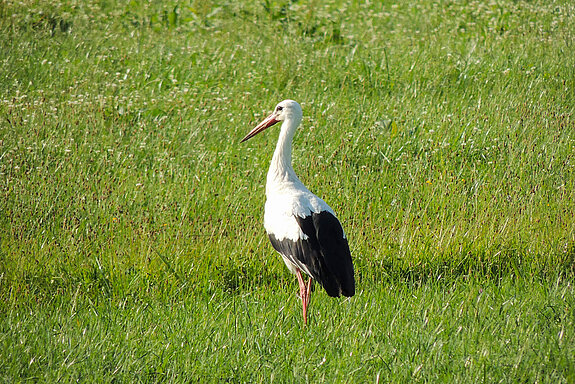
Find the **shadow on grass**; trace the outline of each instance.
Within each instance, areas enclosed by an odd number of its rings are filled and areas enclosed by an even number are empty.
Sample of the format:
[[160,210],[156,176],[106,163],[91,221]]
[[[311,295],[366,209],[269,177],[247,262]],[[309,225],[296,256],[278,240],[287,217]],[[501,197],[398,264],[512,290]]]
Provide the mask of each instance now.
[[[143,297],[150,296],[169,297],[175,299],[191,295],[210,296],[216,292],[225,292],[229,294],[242,294],[247,291],[264,288],[276,290],[285,289],[286,284],[292,284],[296,287],[295,279],[281,264],[268,268],[255,259],[246,258],[241,262],[220,262],[200,274],[191,271],[184,273],[181,269],[171,265],[155,274],[132,267],[125,270],[109,271],[98,262],[75,270],[61,270],[56,273],[48,271],[42,273],[32,272],[15,280],[4,273],[0,283],[0,306],[16,304],[20,302],[32,304],[44,300],[53,300],[55,296],[70,297],[80,294],[96,299],[101,298]],[[416,287],[428,284],[449,284],[455,281],[478,280],[490,280],[496,283],[507,277],[523,280],[538,280],[573,279],[575,275],[575,244],[572,244],[554,255],[530,255],[526,252],[511,248],[506,248],[493,252],[459,254],[437,260],[424,260],[412,263],[398,257],[379,259],[361,258],[355,261],[357,287],[386,284],[399,284]]]
[[443,257],[439,260],[430,259],[412,263],[398,257],[376,260],[362,260],[358,267],[359,282],[370,283],[403,283],[419,285],[440,281],[448,282],[461,279],[485,279],[497,281],[510,276],[517,278],[544,279],[560,277],[571,278],[575,277],[575,244],[572,244],[563,251],[552,255],[533,255],[522,249],[500,247],[495,251],[470,252]]

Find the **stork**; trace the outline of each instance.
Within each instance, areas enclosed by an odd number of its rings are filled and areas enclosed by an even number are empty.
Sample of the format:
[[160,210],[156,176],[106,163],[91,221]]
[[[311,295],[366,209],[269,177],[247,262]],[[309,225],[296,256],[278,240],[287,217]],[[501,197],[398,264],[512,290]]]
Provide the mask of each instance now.
[[[347,239],[341,225],[330,206],[304,186],[295,173],[292,167],[292,139],[303,117],[301,106],[294,100],[284,100],[277,105],[274,111],[243,138],[242,143],[277,123],[282,122],[279,137],[267,175],[264,226],[274,249],[281,255],[288,269],[297,276],[302,303],[304,324],[307,324],[307,313],[313,279],[321,284],[330,297],[352,297],[355,292],[354,270]],[[310,277],[306,285],[302,272]]]

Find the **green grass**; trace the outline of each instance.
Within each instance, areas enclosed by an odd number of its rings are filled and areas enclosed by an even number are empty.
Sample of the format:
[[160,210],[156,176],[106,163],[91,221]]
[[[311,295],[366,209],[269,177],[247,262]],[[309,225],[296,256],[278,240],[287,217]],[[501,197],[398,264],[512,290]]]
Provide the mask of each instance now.
[[53,298],[46,305],[15,309],[9,312],[3,322],[3,360],[13,376],[49,382],[63,381],[173,381],[230,382],[307,381],[352,382],[379,381],[511,382],[572,381],[575,376],[573,361],[575,320],[572,287],[562,280],[549,284],[522,280],[518,283],[508,278],[499,283],[458,280],[450,283],[408,284],[392,284],[383,289],[362,290],[351,300],[336,302],[324,295],[316,294],[312,300],[313,315],[307,328],[302,327],[299,300],[290,291],[265,289],[244,291],[229,295],[221,292],[199,297],[184,295],[166,298],[133,296],[88,300],[78,293],[71,296]]
[[[574,292],[575,262],[575,53],[575,8],[568,2],[376,2],[360,4],[339,1],[187,2],[4,2],[0,4],[0,309],[0,378],[5,381],[179,381],[290,382],[448,381],[453,382],[572,382],[575,378]],[[304,108],[304,122],[294,142],[294,166],[302,181],[334,207],[350,239],[359,292],[352,300],[332,300],[317,288],[312,298],[310,326],[303,329],[295,282],[269,244],[262,226],[265,175],[277,135],[273,130],[243,145],[238,142],[280,99],[296,98]]]

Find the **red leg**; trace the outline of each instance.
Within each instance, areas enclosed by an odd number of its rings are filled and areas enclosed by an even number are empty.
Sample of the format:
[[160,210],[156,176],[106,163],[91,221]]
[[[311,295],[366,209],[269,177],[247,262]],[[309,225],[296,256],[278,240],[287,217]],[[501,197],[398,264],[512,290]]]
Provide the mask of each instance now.
[[307,322],[307,309],[309,301],[310,296],[311,278],[307,285],[307,287],[304,281],[300,270],[297,270],[296,275],[298,279],[298,283],[300,288],[300,297],[302,301],[303,313],[304,323],[306,326]]
[[306,308],[309,304],[311,295],[311,291],[312,279],[310,276],[307,286],[306,293]]
[[300,298],[303,298],[303,293],[305,292],[306,286],[303,280],[303,277],[300,270],[297,270],[296,275],[298,279],[298,282],[300,290]]

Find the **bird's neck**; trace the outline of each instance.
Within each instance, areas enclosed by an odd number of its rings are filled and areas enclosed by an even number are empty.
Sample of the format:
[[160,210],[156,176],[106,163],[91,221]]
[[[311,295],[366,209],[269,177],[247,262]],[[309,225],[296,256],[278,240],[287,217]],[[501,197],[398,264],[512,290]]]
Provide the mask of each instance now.
[[293,126],[291,120],[286,120],[282,125],[279,138],[276,146],[267,176],[267,189],[273,188],[276,186],[280,186],[291,183],[297,183],[301,184],[292,166],[292,143],[295,130],[298,126]]

